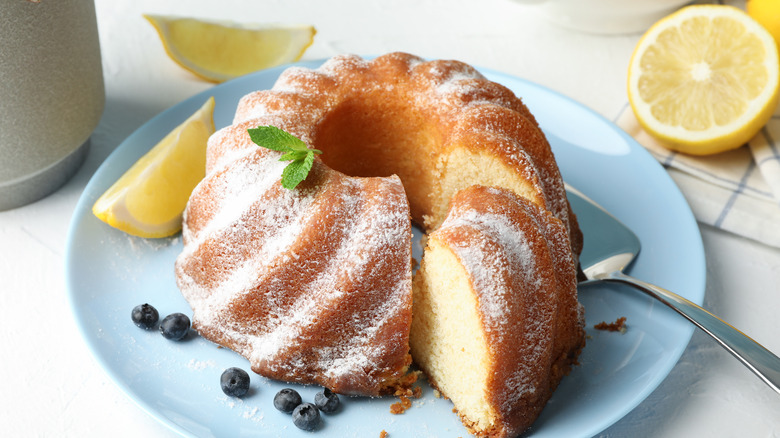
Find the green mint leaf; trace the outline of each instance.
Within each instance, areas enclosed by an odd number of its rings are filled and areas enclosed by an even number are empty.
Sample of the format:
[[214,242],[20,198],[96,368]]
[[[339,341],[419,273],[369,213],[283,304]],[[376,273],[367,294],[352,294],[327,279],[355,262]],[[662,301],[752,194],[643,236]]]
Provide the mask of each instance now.
[[309,152],[307,151],[291,151],[284,153],[279,159],[279,161],[288,161],[303,160]]
[[282,175],[281,183],[284,188],[292,190],[301,182],[306,178],[313,165],[314,157],[314,152],[309,151],[303,159],[293,161],[284,168]]
[[304,142],[291,134],[283,130],[273,126],[259,126],[256,128],[249,128],[248,132],[252,141],[259,146],[273,150],[282,152],[299,151],[305,152],[309,150]]
[[309,149],[303,141],[285,131],[273,126],[259,126],[256,128],[251,128],[247,130],[252,141],[259,146],[283,153],[279,160],[282,161],[291,161],[284,169],[282,175],[281,183],[284,188],[293,189],[302,181],[306,178],[313,165],[315,154],[322,154],[322,151],[315,149]]

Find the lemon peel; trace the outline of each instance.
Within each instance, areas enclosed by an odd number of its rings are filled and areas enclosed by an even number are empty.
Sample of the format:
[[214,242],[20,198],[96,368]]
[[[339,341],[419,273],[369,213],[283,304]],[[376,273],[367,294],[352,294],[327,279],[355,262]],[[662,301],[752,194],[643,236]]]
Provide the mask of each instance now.
[[734,7],[722,5],[696,5],[683,8],[654,24],[639,41],[632,56],[628,71],[628,97],[633,111],[642,127],[669,148],[681,152],[698,155],[712,154],[736,148],[750,140],[770,119],[778,103],[780,78],[777,46],[770,33],[744,12]]
[[92,210],[96,217],[111,226],[132,235],[147,238],[159,238],[173,235],[181,230],[183,212],[192,190],[205,177],[206,146],[209,136],[216,131],[213,120],[214,100],[212,96],[192,115],[168,134],[148,152],[132,165],[94,204]]
[[214,82],[221,82],[259,70],[297,61],[301,58],[306,49],[311,46],[316,30],[312,25],[258,24],[244,24],[228,21],[211,21],[192,18],[145,14],[142,16],[147,19],[156,30],[169,57],[183,68],[204,79]]
[[750,16],[767,29],[773,36],[776,42],[780,47],[780,1],[776,0],[748,0],[746,6],[746,10],[749,16]]

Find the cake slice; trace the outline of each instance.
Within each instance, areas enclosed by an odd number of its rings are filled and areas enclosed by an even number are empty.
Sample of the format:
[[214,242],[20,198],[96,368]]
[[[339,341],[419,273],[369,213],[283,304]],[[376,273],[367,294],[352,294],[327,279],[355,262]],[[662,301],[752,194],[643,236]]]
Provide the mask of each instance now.
[[528,428],[539,414],[563,376],[567,374],[584,344],[584,321],[576,293],[576,273],[567,231],[563,224],[548,212],[504,189],[473,186],[456,193],[447,218],[440,228],[429,235],[421,266],[414,279],[413,314],[410,344],[413,358],[434,386],[445,396],[451,399],[464,425],[478,437],[513,437]]

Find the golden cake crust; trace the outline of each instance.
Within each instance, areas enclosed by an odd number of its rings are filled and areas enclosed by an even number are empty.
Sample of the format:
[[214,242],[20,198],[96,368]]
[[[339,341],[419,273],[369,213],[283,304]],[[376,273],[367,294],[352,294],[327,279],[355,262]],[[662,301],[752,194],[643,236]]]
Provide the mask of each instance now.
[[[504,189],[472,186],[457,193],[453,199],[448,216],[440,228],[429,235],[429,244],[448,248],[464,268],[475,298],[480,330],[485,338],[485,368],[474,372],[484,374],[485,388],[471,388],[473,392],[485,391],[485,403],[491,410],[491,425],[478,424],[473,418],[460,412],[463,423],[476,435],[490,437],[513,437],[528,428],[539,414],[563,376],[569,372],[585,342],[582,309],[577,300],[576,271],[567,232],[561,221],[532,203]],[[419,356],[417,352],[424,352],[431,340],[420,336],[414,321],[412,336],[412,353],[442,394],[453,399],[457,410],[460,399],[448,390],[448,384],[461,376],[446,375]],[[424,257],[421,270],[415,278],[415,290],[426,289],[417,283],[424,280],[428,260]],[[454,349],[453,361],[475,352]],[[447,324],[447,320],[434,317],[427,324]],[[415,313],[418,299],[428,301],[426,297],[415,295]],[[428,354],[441,354],[447,351],[436,351]]]
[[[559,171],[549,144],[530,111],[511,90],[487,79],[469,64],[451,60],[427,61],[405,53],[390,53],[369,61],[353,55],[341,55],[330,59],[317,70],[294,67],[284,71],[272,89],[251,93],[240,100],[233,123],[270,124],[285,129],[325,153],[320,157],[330,167],[352,176],[380,176],[399,175],[408,195],[413,219],[429,231],[438,227],[446,214],[450,198],[458,190],[474,184],[493,186],[515,185],[520,180],[525,187],[524,196],[554,213],[571,231],[575,254],[581,250],[581,239],[574,215],[570,211]],[[490,157],[492,169],[485,169],[481,157]],[[506,177],[498,178],[498,166],[505,171]]]
[[[240,99],[232,125],[217,131],[208,142],[206,178],[193,192],[185,213],[183,232],[184,249],[176,264],[177,283],[193,310],[193,325],[205,338],[232,349],[248,358],[254,371],[279,380],[321,384],[340,393],[372,395],[392,393],[400,381],[408,385],[409,343],[412,315],[410,217],[428,231],[436,230],[445,219],[453,194],[474,184],[508,188],[559,219],[570,237],[569,257],[581,250],[581,234],[565,196],[562,180],[549,145],[530,111],[510,90],[485,78],[471,66],[457,61],[427,61],[409,54],[391,53],[369,61],[353,55],[336,56],[314,70],[295,67],[285,70],[272,89],[253,92]],[[278,162],[279,154],[252,144],[246,129],[264,125],[277,126],[325,153],[316,157],[311,175],[294,191],[283,189],[278,182],[285,163]]]
[[[407,349],[411,318],[410,219],[403,188],[397,178],[350,178],[317,162],[309,176],[294,192],[281,187],[277,180],[281,170],[276,154],[256,147],[224,166],[211,170],[192,195],[185,214],[184,250],[176,261],[177,283],[193,309],[193,327],[205,338],[247,356],[255,373],[280,380],[320,384],[341,393],[376,395],[393,392],[396,383],[404,377],[411,360]],[[279,172],[268,172],[270,166]]]

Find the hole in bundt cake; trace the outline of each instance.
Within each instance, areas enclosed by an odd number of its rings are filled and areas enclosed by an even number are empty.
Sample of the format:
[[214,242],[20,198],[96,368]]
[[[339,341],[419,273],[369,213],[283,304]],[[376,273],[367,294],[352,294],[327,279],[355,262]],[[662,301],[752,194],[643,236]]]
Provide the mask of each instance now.
[[409,199],[413,217],[417,223],[422,223],[422,216],[429,211],[431,202],[428,195],[430,188],[435,186],[435,165],[433,151],[439,151],[441,141],[440,136],[430,121],[413,108],[391,104],[388,96],[378,95],[347,100],[329,112],[319,124],[314,136],[313,146],[323,151],[321,158],[329,167],[351,176],[368,177],[398,175],[403,183]]
[[329,167],[350,176],[367,177],[398,175],[402,182],[408,198],[413,220],[429,230],[437,228],[446,215],[450,199],[458,190],[474,184],[505,187],[541,205],[546,201],[539,197],[539,189],[534,183],[534,172],[528,172],[527,179],[519,180],[516,175],[523,166],[511,167],[492,154],[474,151],[485,149],[478,144],[463,144],[462,139],[494,145],[507,140],[464,136],[455,139],[445,146],[442,134],[438,131],[439,121],[429,114],[425,115],[412,105],[405,106],[390,102],[415,100],[388,96],[378,95],[362,96],[346,100],[328,112],[315,131],[312,146],[324,152],[320,157]]

